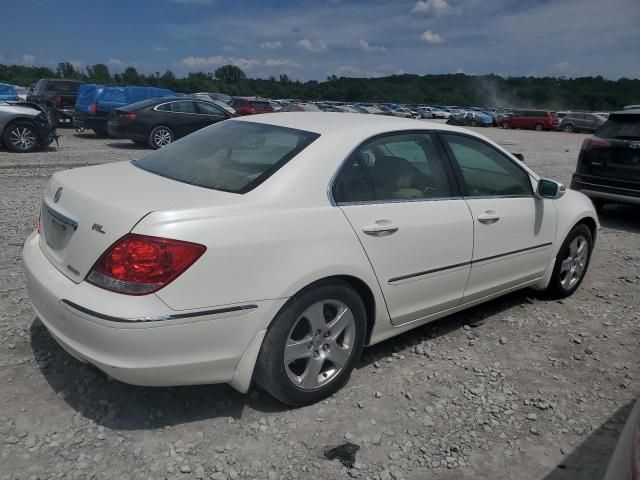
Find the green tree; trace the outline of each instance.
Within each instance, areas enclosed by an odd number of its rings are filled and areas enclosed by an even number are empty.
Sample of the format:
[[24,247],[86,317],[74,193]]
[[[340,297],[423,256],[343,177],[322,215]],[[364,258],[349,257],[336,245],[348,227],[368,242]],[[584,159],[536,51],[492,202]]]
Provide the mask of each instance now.
[[245,74],[240,67],[233,65],[224,65],[215,70],[214,75],[217,79],[225,83],[236,83],[247,78]]
[[128,66],[122,73],[120,77],[122,82],[128,85],[137,85],[141,84],[141,79],[139,74],[134,67]]
[[112,78],[108,68],[105,64],[97,64],[86,67],[88,79],[93,83],[104,84],[108,84],[112,82]]
[[69,62],[59,62],[56,71],[56,76],[61,78],[70,79],[82,79],[82,73],[78,70]]

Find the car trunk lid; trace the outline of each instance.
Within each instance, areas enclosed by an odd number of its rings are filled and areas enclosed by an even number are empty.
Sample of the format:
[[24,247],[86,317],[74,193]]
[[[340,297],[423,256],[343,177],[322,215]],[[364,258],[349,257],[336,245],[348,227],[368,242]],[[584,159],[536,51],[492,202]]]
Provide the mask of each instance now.
[[99,257],[117,240],[131,231],[136,224],[150,212],[197,204],[205,202],[222,203],[232,200],[233,194],[211,190],[178,182],[144,171],[127,162],[123,162],[64,171],[54,174],[42,200],[40,223],[40,247],[52,264],[75,283],[82,281]]

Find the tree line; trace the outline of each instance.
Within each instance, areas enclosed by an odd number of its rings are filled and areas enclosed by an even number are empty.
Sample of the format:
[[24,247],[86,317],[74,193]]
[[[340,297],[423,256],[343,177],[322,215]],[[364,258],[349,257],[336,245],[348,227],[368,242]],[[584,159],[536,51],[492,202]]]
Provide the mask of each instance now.
[[237,66],[225,65],[212,72],[192,72],[179,78],[171,71],[144,74],[129,66],[120,73],[111,73],[107,65],[98,63],[79,70],[68,62],[60,62],[55,70],[45,67],[0,64],[0,82],[29,86],[41,78],[76,79],[84,82],[111,85],[132,85],[161,87],[184,93],[212,91],[235,95],[253,95],[271,98],[286,98],[310,100],[327,100],[353,102],[388,102],[418,104],[529,108],[574,109],[605,111],[618,109],[625,105],[640,103],[640,79],[623,78],[611,81],[600,76],[575,78],[537,77],[503,77],[496,75],[471,75],[461,74],[419,75],[407,74],[376,78],[355,78],[331,76],[324,81],[311,80],[303,82],[289,78],[286,74],[264,79],[250,78]]

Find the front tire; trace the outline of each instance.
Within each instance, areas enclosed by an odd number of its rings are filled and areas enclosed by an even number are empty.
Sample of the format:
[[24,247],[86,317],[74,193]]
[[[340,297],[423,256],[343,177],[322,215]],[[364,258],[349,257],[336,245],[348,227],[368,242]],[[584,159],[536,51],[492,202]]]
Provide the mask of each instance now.
[[566,133],[573,133],[574,131],[574,127],[570,124],[566,124],[568,125],[563,126],[563,131]]
[[544,129],[544,128],[543,124],[539,123],[538,122],[535,126],[535,130],[538,131],[543,131]]
[[553,273],[547,291],[554,298],[563,298],[572,295],[577,289],[583,280],[588,268],[593,247],[593,238],[591,232],[587,226],[583,224],[578,224],[570,231],[558,252]]
[[11,123],[5,130],[3,136],[4,143],[9,150],[14,152],[23,153],[31,152],[37,148],[39,144],[38,136],[34,127],[29,123],[23,121]]
[[161,125],[154,128],[151,132],[149,136],[149,144],[152,148],[157,149],[161,148],[173,142],[175,137],[174,138],[174,134],[170,128],[162,125]]
[[254,373],[254,379],[263,389],[282,402],[291,405],[302,405],[314,403],[333,394],[345,384],[359,357],[364,346],[366,327],[366,313],[362,299],[347,283],[337,280],[329,282],[321,282],[300,292],[280,311],[271,325],[264,339]]

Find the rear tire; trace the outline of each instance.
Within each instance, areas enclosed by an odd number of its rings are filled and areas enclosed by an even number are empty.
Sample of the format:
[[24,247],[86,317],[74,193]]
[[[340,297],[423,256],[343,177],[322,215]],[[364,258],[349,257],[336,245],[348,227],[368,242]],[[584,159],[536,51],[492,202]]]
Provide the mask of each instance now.
[[39,146],[40,142],[39,138],[33,125],[28,122],[22,121],[16,121],[8,125],[3,134],[3,141],[6,147],[11,151],[21,153],[26,153],[31,152]]
[[558,252],[551,279],[546,291],[552,298],[563,298],[572,295],[580,285],[586,273],[588,268],[593,247],[593,239],[590,229],[584,224],[578,224],[570,231]]
[[509,129],[510,127],[509,123],[507,121],[503,121],[505,122],[502,122],[502,128],[505,129]]
[[314,403],[333,394],[346,383],[364,346],[366,327],[366,313],[362,299],[347,283],[338,280],[317,283],[295,295],[274,319],[263,341],[254,372],[254,379],[263,389],[282,402],[291,405],[302,405]]
[[161,148],[173,142],[175,137],[174,138],[174,134],[170,128],[163,125],[155,127],[151,132],[149,136],[149,144],[152,148],[157,149]]
[[563,126],[563,132],[568,133],[572,133],[574,132],[574,128],[571,124],[567,124]]
[[538,131],[543,131],[544,129],[544,128],[543,124],[539,123],[538,122],[535,126],[535,130]]

